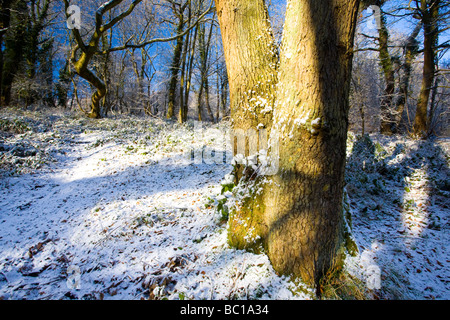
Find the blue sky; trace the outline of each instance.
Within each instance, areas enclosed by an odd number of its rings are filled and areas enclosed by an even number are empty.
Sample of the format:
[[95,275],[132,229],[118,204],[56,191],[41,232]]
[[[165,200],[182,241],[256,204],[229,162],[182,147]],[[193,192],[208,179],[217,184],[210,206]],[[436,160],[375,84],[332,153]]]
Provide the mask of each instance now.
[[[409,16],[404,18],[390,17],[388,18],[388,22],[391,32],[403,33],[407,35],[410,34],[417,22]],[[170,58],[171,47],[174,43],[168,43],[164,44],[154,45],[151,50],[157,55],[157,61],[155,61],[162,69],[158,67],[158,69],[167,71],[168,65]],[[286,0],[267,0],[267,4],[269,4],[269,8],[271,11],[271,16],[275,18],[278,22],[276,22],[278,28],[281,29],[283,24],[282,22],[286,5]],[[404,1],[392,0],[385,4],[383,8],[386,12],[391,12],[394,6],[402,3],[406,3],[409,1],[403,0]],[[66,40],[66,34],[67,30],[64,22],[59,31],[60,40]],[[445,34],[441,35],[440,40],[441,43],[450,40],[450,30]],[[450,52],[447,52],[443,60],[450,60]],[[377,30],[372,30],[373,34],[377,35]],[[419,35],[419,41],[422,41],[423,36]],[[362,14],[367,16],[368,12],[367,10]],[[362,27],[363,29],[366,22],[362,23]],[[165,29],[164,33],[167,33],[167,29]],[[84,21],[84,23],[89,23],[88,21]],[[81,4],[82,9],[83,11],[83,4]],[[59,65],[55,67],[58,69]],[[139,8],[135,9],[139,11]],[[55,70],[56,73],[59,70]]]

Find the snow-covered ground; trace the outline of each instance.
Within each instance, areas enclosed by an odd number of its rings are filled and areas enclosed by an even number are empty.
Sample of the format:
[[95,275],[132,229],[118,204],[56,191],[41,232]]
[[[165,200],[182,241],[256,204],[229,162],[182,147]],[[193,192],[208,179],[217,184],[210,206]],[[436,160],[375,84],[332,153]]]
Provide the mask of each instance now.
[[[0,230],[0,297],[7,299],[308,299],[314,298],[314,293],[301,284],[275,274],[266,255],[258,255],[229,248],[226,239],[226,226],[211,202],[220,195],[222,179],[232,168],[228,163],[198,162],[191,159],[191,150],[224,149],[216,132],[226,132],[227,124],[204,125],[203,135],[199,138],[192,123],[181,125],[150,118],[120,117],[113,119],[92,120],[60,112],[49,115],[40,113],[4,111],[0,116]],[[450,299],[449,217],[448,158],[449,140],[421,142],[400,138],[371,137],[380,143],[373,154],[362,152],[350,157],[347,189],[353,216],[353,233],[359,247],[359,256],[348,259],[346,266],[349,272],[367,283],[376,298],[427,299]],[[349,138],[349,152],[353,146],[353,140]]]
[[[392,137],[373,135],[370,148],[362,140],[353,146],[353,152],[349,153],[346,176],[355,236],[360,252],[358,263],[353,265],[352,270],[361,275],[365,274],[371,278],[375,272],[380,275],[381,290],[375,292],[379,298],[388,299],[450,299],[450,199],[450,139],[443,138],[426,141],[413,140],[398,136]],[[359,272],[355,265],[364,266]]]

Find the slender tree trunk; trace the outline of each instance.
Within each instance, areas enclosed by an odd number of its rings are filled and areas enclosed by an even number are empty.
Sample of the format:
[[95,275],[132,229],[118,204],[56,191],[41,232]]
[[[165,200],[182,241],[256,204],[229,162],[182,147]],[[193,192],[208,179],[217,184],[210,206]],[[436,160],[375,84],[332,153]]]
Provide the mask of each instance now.
[[428,133],[429,135],[433,134],[435,122],[434,123],[434,118],[436,107],[436,98],[438,90],[440,79],[439,77],[435,77],[434,82],[433,89],[432,87],[431,94],[430,109],[428,115]]
[[101,102],[103,98],[106,94],[106,86],[103,80],[99,77],[92,71],[88,68],[89,64],[96,53],[101,37],[101,33],[95,33],[95,36],[92,37],[89,44],[81,54],[77,60],[76,56],[76,52],[74,49],[72,52],[71,61],[76,73],[95,87],[96,91],[92,94],[91,99],[90,111],[85,114],[91,118],[101,118]]
[[76,71],[80,76],[86,80],[96,88],[96,91],[92,94],[91,99],[91,109],[88,114],[88,117],[92,118],[97,119],[101,117],[101,102],[106,94],[106,87],[104,82],[91,71],[86,68],[83,68]]
[[[86,114],[92,118],[101,118],[101,109],[100,105],[102,100],[106,93],[106,86],[104,81],[92,71],[88,69],[90,63],[93,57],[97,54],[99,43],[104,32],[112,28],[130,14],[134,9],[142,0],[133,0],[128,9],[112,19],[106,24],[103,23],[103,15],[107,12],[111,12],[111,10],[121,4],[123,0],[116,0],[103,3],[97,10],[95,16],[95,20],[94,31],[90,37],[88,44],[85,44],[78,29],[73,29],[72,32],[76,44],[72,51],[71,61],[77,74],[86,80],[97,89],[96,90],[91,97],[91,110]],[[66,13],[70,5],[69,0],[63,0]],[[77,53],[80,49],[82,52],[78,58]]]
[[205,93],[206,105],[208,113],[209,116],[212,122],[215,122],[214,116],[212,112],[210,104],[209,89],[208,68],[208,59],[210,55],[211,41],[213,32],[215,15],[216,13],[214,12],[209,31],[208,38],[206,45],[205,67],[205,83],[204,81],[205,89]]
[[[180,70],[181,58],[183,46],[183,37],[178,37],[176,41],[171,68],[170,69],[171,75],[169,84],[168,99],[168,106],[166,115],[167,119],[171,119],[174,117],[176,97],[176,91],[178,79],[178,75]],[[183,14],[182,11],[179,15],[179,22],[177,28],[177,34],[182,34],[184,26]]]
[[361,120],[361,135],[364,136],[365,134],[365,113],[364,106],[362,103],[359,108]]
[[130,54],[131,60],[131,64],[136,77],[137,90],[138,94],[135,103],[138,104],[142,103],[142,101],[144,96],[143,79],[143,75],[141,72],[142,69],[139,68],[136,59],[135,54],[135,50],[132,50]]
[[[190,71],[186,69],[189,68],[188,61],[187,63],[189,49],[191,44],[190,42],[191,36],[191,30],[186,35],[186,39],[184,45],[182,57],[182,63],[180,81],[180,92],[179,90],[180,98],[180,104],[178,121],[181,123],[185,122],[187,120],[188,102],[189,95],[185,93],[189,90],[188,87],[188,80],[186,76]],[[188,7],[188,23],[190,26],[192,17],[191,14],[191,3],[189,0]]]
[[421,11],[424,33],[424,52],[423,75],[421,89],[419,94],[414,123],[414,134],[419,137],[424,137],[428,134],[427,112],[431,88],[433,84],[435,69],[435,47],[438,35],[437,25],[438,11],[440,0],[434,0],[429,3],[425,0],[421,0]]
[[[200,63],[201,83],[201,87],[199,91],[198,103],[201,103],[203,96],[203,91],[204,93],[205,103],[208,116],[213,123],[214,121],[214,117],[210,105],[209,93],[208,66],[209,51],[214,23],[211,23],[210,29],[207,37],[206,29],[204,24],[199,27],[199,37]],[[201,107],[199,106],[197,111],[201,112]],[[198,116],[201,117],[201,115]]]
[[401,122],[402,117],[407,101],[409,89],[410,79],[412,68],[412,64],[417,54],[417,43],[416,39],[422,27],[420,22],[416,27],[413,32],[407,40],[404,48],[405,52],[405,60],[403,64],[402,63],[403,75],[400,80],[399,89],[399,94],[396,101],[396,111],[395,122],[393,126],[393,131],[394,133],[398,132]]
[[392,102],[395,89],[395,79],[393,63],[389,50],[389,33],[386,24],[386,19],[384,15],[381,15],[381,25],[379,31],[379,51],[380,61],[383,72],[385,84],[385,87],[381,101],[380,128],[380,133],[388,135],[393,134],[392,126],[393,122],[392,107]]
[[209,119],[213,122],[215,122],[215,119],[211,109],[209,91],[209,82],[208,77],[205,77],[204,84],[205,97],[206,109],[207,110]]
[[[109,111],[110,111],[111,105],[109,97],[108,88],[106,87],[106,83],[110,83],[111,76],[110,75],[110,65],[111,61],[109,51],[102,56],[102,78],[104,85],[105,83],[105,88],[106,92],[102,99],[103,110],[102,111],[102,116],[106,117]],[[112,30],[110,30],[110,38],[105,32],[102,36],[102,46],[103,50],[109,50],[112,46]]]
[[228,81],[226,72],[221,74],[221,88],[220,86],[221,94],[221,103],[222,115],[224,118],[227,114],[227,108],[228,88]]
[[189,43],[190,35],[189,32],[186,36],[186,39],[184,45],[182,57],[182,62],[180,80],[180,86],[179,90],[180,100],[180,104],[178,122],[181,123],[185,122],[187,117],[187,101],[185,101],[186,79],[187,58],[187,54],[189,49]]
[[191,45],[190,55],[188,69],[188,75],[186,80],[186,84],[184,96],[184,102],[185,104],[184,109],[185,107],[184,114],[185,118],[184,121],[188,120],[187,119],[188,109],[189,96],[191,88],[191,84],[193,65],[195,55],[194,55],[197,38],[198,31],[198,27],[194,29],[194,34],[193,39]]
[[[247,167],[243,175],[248,192],[237,204],[229,218],[229,242],[236,247],[257,250],[261,244],[265,249],[277,273],[298,275],[307,283],[317,285],[324,274],[337,263],[339,250],[343,240],[343,224],[342,203],[348,120],[348,108],[353,42],[359,4],[358,0],[333,0],[329,1],[293,0],[288,4],[278,76],[276,75],[277,63],[260,63],[277,56],[261,39],[268,35],[261,25],[267,23],[263,1],[216,1],[230,81],[231,110],[234,127],[255,128],[260,122],[271,128],[270,139],[272,144],[278,136],[279,146],[279,168],[274,176],[260,176]],[[275,102],[266,104],[256,112],[253,101],[261,98]],[[263,109],[273,109],[273,127],[271,117],[264,117]],[[236,40],[246,40],[243,53]],[[251,61],[250,66],[255,73],[241,67],[248,66],[246,61]],[[261,49],[245,50],[253,47]],[[278,89],[274,92],[272,85]]]
[[198,121],[203,121],[203,117],[202,113],[203,111],[202,104],[202,100],[203,92],[204,88],[203,83],[201,83],[199,89],[197,97],[197,111]]
[[[230,102],[231,126],[233,132],[247,132],[260,128],[264,128],[269,132],[272,125],[272,116],[275,99],[275,93],[277,81],[278,58],[278,52],[272,32],[267,9],[263,0],[216,0],[216,8],[221,31],[224,52],[227,68]],[[243,169],[241,165],[236,165],[235,179],[236,185],[241,178]],[[238,149],[234,148],[233,154],[236,155]]]
[[88,117],[93,118],[101,118],[101,102],[106,93],[106,86],[102,79],[98,77],[95,73],[88,69],[88,65],[94,55],[97,48],[99,39],[96,39],[81,55],[77,61],[73,56],[71,59],[75,70],[78,75],[87,81],[96,88],[96,91],[92,94],[91,99],[91,110],[87,114]]
[[216,121],[219,122],[220,116],[220,83],[219,70],[219,66],[217,63],[216,70],[216,107],[217,105],[216,112]]

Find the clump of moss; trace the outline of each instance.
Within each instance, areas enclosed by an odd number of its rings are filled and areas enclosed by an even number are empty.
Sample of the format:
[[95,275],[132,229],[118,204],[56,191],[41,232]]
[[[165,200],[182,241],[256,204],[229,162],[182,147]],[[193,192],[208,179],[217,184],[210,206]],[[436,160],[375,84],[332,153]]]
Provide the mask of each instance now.
[[19,119],[12,120],[6,119],[0,119],[0,131],[8,132],[10,133],[21,134],[31,130],[29,126],[23,121]]

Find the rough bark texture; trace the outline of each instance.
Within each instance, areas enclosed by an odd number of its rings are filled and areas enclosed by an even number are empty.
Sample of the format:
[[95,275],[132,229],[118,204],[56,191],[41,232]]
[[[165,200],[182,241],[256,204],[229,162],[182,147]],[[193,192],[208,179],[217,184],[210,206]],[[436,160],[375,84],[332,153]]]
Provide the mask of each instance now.
[[277,82],[277,70],[278,56],[270,24],[268,12],[263,0],[216,0],[216,5],[224,47],[229,84],[231,117],[233,128],[246,130],[250,128],[256,129],[259,123],[266,127],[270,127],[272,120],[272,109],[275,98],[275,86]]
[[339,0],[322,2],[312,1],[291,1],[287,13],[280,67],[278,99],[274,117],[280,139],[280,164],[279,173],[274,177],[266,203],[265,221],[268,227],[267,244],[269,255],[275,269],[282,273],[294,274],[313,284],[317,284],[321,277],[334,265],[341,242],[342,209],[348,116],[349,96],[353,40],[358,10],[359,1],[347,1]]
[[[230,84],[231,114],[235,128],[255,128],[260,122],[271,129],[272,138],[279,136],[279,169],[277,175],[263,177],[254,175],[251,170],[246,170],[237,190],[246,190],[246,194],[238,204],[229,219],[229,242],[237,248],[257,249],[263,245],[276,271],[282,274],[292,274],[313,285],[317,284],[325,273],[336,263],[338,251],[342,243],[342,227],[343,223],[342,204],[347,129],[348,125],[348,105],[353,41],[359,4],[358,0],[333,0],[329,1],[293,0],[288,3],[278,75],[276,64],[271,68],[264,59],[275,55],[258,41],[267,22],[266,12],[261,1],[216,1],[221,27]],[[261,118],[261,109],[256,109],[248,101],[256,95],[248,89],[257,88],[265,83],[265,89],[256,93],[261,97],[269,90],[273,108],[273,118]],[[276,92],[270,86],[277,83]]]
[[[272,124],[272,117],[277,80],[278,58],[278,52],[273,35],[268,13],[264,0],[215,0],[216,8],[221,31],[224,52],[227,68],[227,72],[230,100],[230,115],[233,133],[240,131],[245,134],[250,130],[255,130],[263,128],[269,131]],[[235,184],[242,178],[243,167],[237,164],[235,172]],[[233,151],[234,155],[238,152],[236,147]]]

